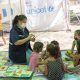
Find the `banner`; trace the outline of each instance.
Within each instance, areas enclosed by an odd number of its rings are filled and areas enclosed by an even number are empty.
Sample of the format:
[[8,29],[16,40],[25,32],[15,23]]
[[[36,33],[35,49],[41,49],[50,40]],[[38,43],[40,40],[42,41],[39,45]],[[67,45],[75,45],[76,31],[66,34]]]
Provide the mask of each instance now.
[[64,4],[64,0],[25,0],[25,13],[28,19],[27,24],[28,29],[32,31],[53,31],[62,30],[66,29],[67,25],[66,20],[67,19],[66,16],[65,11],[64,13],[65,9],[64,11],[65,6],[62,4]]

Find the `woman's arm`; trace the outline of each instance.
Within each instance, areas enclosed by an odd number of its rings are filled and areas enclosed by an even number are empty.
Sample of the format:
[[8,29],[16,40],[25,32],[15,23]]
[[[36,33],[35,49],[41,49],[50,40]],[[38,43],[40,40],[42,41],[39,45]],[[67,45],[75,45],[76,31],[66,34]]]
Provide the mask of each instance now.
[[13,44],[17,45],[21,45],[25,43],[26,41],[30,40],[33,36],[31,33],[28,37],[17,41]]

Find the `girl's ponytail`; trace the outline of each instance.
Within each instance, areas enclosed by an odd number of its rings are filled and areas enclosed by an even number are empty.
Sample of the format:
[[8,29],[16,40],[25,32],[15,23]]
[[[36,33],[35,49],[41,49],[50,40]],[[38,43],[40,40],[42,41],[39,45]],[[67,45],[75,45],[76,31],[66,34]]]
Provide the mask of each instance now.
[[12,26],[17,25],[19,17],[17,14],[13,20],[12,25]]

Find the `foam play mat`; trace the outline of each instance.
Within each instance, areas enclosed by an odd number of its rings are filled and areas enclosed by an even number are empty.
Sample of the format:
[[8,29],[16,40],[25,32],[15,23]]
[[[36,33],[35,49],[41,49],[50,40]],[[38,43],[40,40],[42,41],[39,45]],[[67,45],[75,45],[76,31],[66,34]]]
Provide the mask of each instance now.
[[[0,52],[0,80],[25,80],[23,79],[28,80],[49,80],[41,73],[33,73],[33,71],[31,71],[29,67],[26,65],[18,65],[10,63],[8,63],[6,58],[8,54],[8,52]],[[80,80],[80,69],[78,69],[78,72],[79,73],[71,74],[66,73],[64,76],[63,80]],[[77,70],[77,67],[76,69],[73,65],[73,62],[69,60],[65,59],[68,57],[65,55],[66,51],[61,51],[62,57],[63,60],[66,65],[68,65],[69,68],[73,70]]]

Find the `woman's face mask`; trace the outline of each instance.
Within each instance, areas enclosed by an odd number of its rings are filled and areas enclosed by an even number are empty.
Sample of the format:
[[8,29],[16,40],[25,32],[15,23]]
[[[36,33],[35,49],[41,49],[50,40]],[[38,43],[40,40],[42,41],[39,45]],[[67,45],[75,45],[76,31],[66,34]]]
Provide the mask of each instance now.
[[26,24],[27,20],[25,19],[21,21],[20,22],[20,27],[24,29],[26,26]]
[[26,23],[22,23],[21,28],[25,28],[26,27]]

